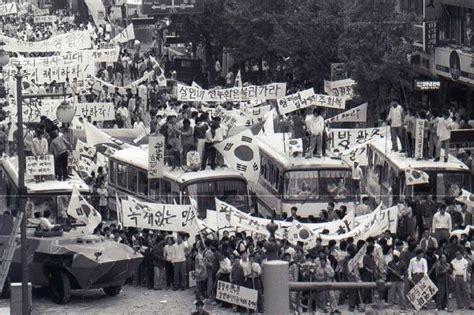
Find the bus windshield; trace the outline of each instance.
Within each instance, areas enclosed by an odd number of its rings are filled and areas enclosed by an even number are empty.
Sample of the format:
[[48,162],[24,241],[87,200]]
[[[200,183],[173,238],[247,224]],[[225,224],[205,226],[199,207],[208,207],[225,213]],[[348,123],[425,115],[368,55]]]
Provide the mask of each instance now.
[[428,195],[433,195],[437,196],[437,200],[441,200],[445,197],[455,197],[459,195],[462,189],[467,189],[465,190],[471,191],[471,178],[470,173],[466,172],[428,172],[429,176],[429,183],[422,185],[414,185],[414,193],[419,195],[421,194]]
[[285,173],[285,199],[302,200],[314,200],[323,201],[348,199],[353,195],[351,181],[351,170],[305,170],[303,171],[290,171]]
[[247,186],[245,181],[237,179],[221,179],[223,180],[202,181],[188,185],[186,188],[187,195],[196,200],[198,204],[198,209],[203,212],[200,214],[203,215],[206,210],[216,210],[215,201],[215,197],[245,212],[249,212],[248,195]]

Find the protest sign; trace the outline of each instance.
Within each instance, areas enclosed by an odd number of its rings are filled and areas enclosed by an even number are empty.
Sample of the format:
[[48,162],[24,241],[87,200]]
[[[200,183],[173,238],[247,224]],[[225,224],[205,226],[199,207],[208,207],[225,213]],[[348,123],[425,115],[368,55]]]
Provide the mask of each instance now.
[[328,119],[326,119],[327,124],[328,123],[349,122],[366,122],[367,120],[367,111],[368,103],[364,103],[354,108],[348,110],[342,113]]
[[49,13],[49,9],[43,9],[35,8],[33,11],[33,15],[36,16],[48,15]]
[[347,154],[355,147],[359,145],[363,145],[370,141],[377,140],[375,139],[385,138],[389,129],[385,126],[381,127],[369,128],[364,128],[330,129],[328,136],[328,147],[332,152],[336,153]]
[[124,227],[129,227],[146,228],[152,230],[158,230],[178,232],[196,232],[197,228],[195,212],[192,210],[191,205],[185,205],[150,203],[140,201],[128,195],[128,200],[122,200],[123,222]]
[[236,135],[225,139],[218,143],[214,144],[215,148],[222,154],[224,159],[229,166],[234,169],[243,174],[247,179],[250,182],[256,183],[260,174],[260,155],[258,146],[254,140],[255,139],[251,131],[247,129]]
[[[48,83],[55,81],[58,83],[65,83],[68,78],[71,82],[73,78],[80,80],[84,80],[88,76],[94,74],[95,68],[93,65],[76,63],[72,63],[68,65],[61,65],[54,67],[26,67],[21,69],[21,74],[23,75],[24,79],[36,82],[36,84],[41,84]],[[4,75],[6,80],[14,78],[18,71],[17,67],[9,66],[4,69]]]
[[115,91],[117,87],[119,93],[123,95],[127,94],[127,89],[136,89],[138,85],[142,84],[141,83],[152,79],[154,75],[154,74],[153,70],[149,72],[145,72],[143,76],[135,81],[126,86],[120,87],[122,86],[117,86],[104,81],[94,76],[92,78],[94,82],[92,87],[94,91],[99,92],[103,91],[103,86],[107,86],[110,92],[111,91]]
[[90,116],[92,121],[111,121],[115,119],[115,111],[113,103],[77,103],[73,105],[76,107],[76,115],[85,118]]
[[243,113],[241,114],[245,115],[246,120],[245,125],[247,126],[251,126],[264,121],[265,116],[269,113],[271,109],[271,105],[264,105],[264,106],[249,108],[245,109]]
[[42,156],[26,156],[26,175],[33,176],[47,176],[55,174],[54,163],[54,159],[53,155],[44,155]]
[[224,89],[219,89],[205,90],[194,87],[188,86],[178,83],[177,88],[177,97],[178,101],[222,102],[234,102],[254,100],[258,99],[261,100],[276,100],[285,96],[286,92],[286,83],[275,83],[259,86],[248,86],[240,88],[236,87]]
[[76,31],[54,36],[48,39],[41,41],[32,42],[22,41],[12,38],[6,36],[0,35],[0,40],[6,44],[2,47],[7,51],[18,52],[65,52],[91,48],[92,43],[89,31],[85,30],[86,31]]
[[195,271],[193,270],[189,272],[189,286],[190,288],[195,287],[196,287],[196,282]]
[[356,84],[355,80],[350,79],[342,79],[344,80],[330,81],[325,80],[324,83],[324,90],[328,95],[345,98],[347,100],[351,100],[354,95],[354,87]]
[[368,166],[367,147],[367,143],[363,143],[363,144],[358,145],[344,152],[341,156],[342,160],[350,166],[352,167],[356,161],[357,162],[358,162],[360,166]]
[[44,15],[42,16],[34,16],[34,23],[55,23],[57,21],[57,17],[53,15]]
[[126,3],[130,5],[138,5],[136,6],[142,5],[143,1],[142,3],[142,0],[126,0]]
[[250,309],[255,310],[257,309],[257,305],[258,291],[234,284],[226,282],[219,280],[217,284],[216,298],[219,300]]
[[113,42],[120,43],[125,43],[131,40],[133,40],[135,39],[135,35],[133,23],[131,23],[121,32],[115,36],[112,40]]
[[106,10],[102,0],[99,1],[95,0],[84,0],[84,1],[87,6],[89,10],[89,13],[92,17],[96,25],[105,25],[106,23],[105,16],[106,18]]
[[[39,99],[31,98],[27,100],[24,100],[22,108],[23,108],[23,118],[24,122],[39,122],[41,116],[45,116],[53,121],[57,119],[56,115],[56,111],[62,100],[54,99]],[[12,109],[11,114],[16,115],[16,105],[12,104],[13,106],[9,107]]]
[[18,12],[18,8],[16,2],[12,2],[6,4],[0,5],[0,16],[10,15],[13,14],[17,14]]
[[306,107],[311,106],[313,100],[315,96],[314,89],[312,88],[303,91],[286,96],[278,100],[278,105],[280,114],[284,115],[289,113]]
[[96,172],[97,171],[97,167],[95,163],[91,160],[88,158],[81,156],[80,156],[77,162],[76,166],[78,171],[87,175],[90,176],[92,172]]
[[427,122],[425,119],[416,119],[415,124],[415,132],[414,136],[415,138],[415,142],[414,155],[415,159],[422,159],[423,157],[424,138],[425,130],[425,126]]
[[429,277],[425,275],[407,294],[406,296],[408,300],[418,312],[425,304],[431,300],[434,295],[438,292],[438,288],[436,286]]
[[163,176],[165,153],[165,140],[163,136],[149,136],[149,143],[148,147],[149,151],[148,162],[149,167],[148,168],[148,178],[162,178]]
[[86,156],[92,158],[95,156],[96,152],[96,148],[92,146],[90,146],[78,139],[76,145],[76,151],[79,152],[80,155]]

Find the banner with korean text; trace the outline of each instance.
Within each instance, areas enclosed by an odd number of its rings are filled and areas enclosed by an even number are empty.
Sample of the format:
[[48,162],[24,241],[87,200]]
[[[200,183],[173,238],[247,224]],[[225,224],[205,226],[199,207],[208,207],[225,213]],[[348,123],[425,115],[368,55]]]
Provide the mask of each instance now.
[[31,42],[22,41],[12,38],[6,36],[0,35],[0,40],[6,44],[2,47],[7,51],[18,52],[65,52],[91,48],[92,43],[89,31],[85,30],[86,31],[78,31],[57,35],[43,41]]
[[84,0],[84,1],[88,8],[89,12],[89,13],[92,17],[94,21],[97,26],[102,24],[105,25],[106,23],[106,19],[105,21],[106,15],[106,10],[102,0]]
[[195,213],[190,205],[163,204],[142,202],[128,195],[128,200],[124,199],[121,200],[123,217],[123,227],[131,227],[144,228],[152,230],[158,230],[178,232],[186,232],[193,235],[198,232],[198,228]]
[[425,131],[425,127],[427,123],[428,122],[424,119],[416,119],[415,124],[415,142],[414,155],[415,159],[422,159],[423,157],[424,138]]
[[224,281],[218,280],[217,287],[216,295],[216,299],[236,305],[244,307],[248,309],[257,310],[257,305],[258,291]]
[[115,119],[115,111],[113,103],[75,103],[74,105],[76,109],[76,116],[80,116],[86,118],[90,116],[92,121],[111,121]]
[[149,152],[148,161],[148,178],[161,178],[165,175],[163,174],[165,161],[165,140],[164,136],[150,136],[148,139],[149,142],[148,147]]
[[[65,64],[57,66],[41,67],[26,67],[21,69],[21,73],[23,76],[24,80],[34,81],[37,84],[49,83],[55,81],[58,83],[65,83],[68,78],[71,81],[75,78],[79,80],[83,80],[95,73],[95,68],[93,64],[91,65],[84,63],[75,62],[67,65]],[[18,72],[17,68],[10,65],[4,68],[4,76],[6,80],[13,79]]]
[[16,3],[14,2],[9,3],[0,5],[0,16],[2,16],[16,14],[18,13],[18,7]]
[[324,83],[324,91],[329,95],[338,97],[342,97],[348,100],[352,99],[354,95],[354,87],[356,84],[355,80],[349,79],[342,79],[344,80],[330,81],[325,80]]
[[235,102],[255,100],[276,100],[286,96],[286,83],[275,83],[259,86],[248,86],[240,88],[236,87],[224,89],[219,89],[205,90],[190,86],[188,86],[178,83],[177,88],[177,101],[187,101],[194,102],[192,101],[207,102]]
[[313,88],[310,89],[306,90],[286,96],[278,100],[278,107],[281,115],[284,115],[294,111],[298,110],[312,106],[317,106],[338,109],[345,109],[345,100],[344,98],[326,95],[315,94]]
[[412,304],[416,311],[418,311],[423,308],[424,305],[432,299],[434,295],[439,291],[437,287],[428,276],[424,276],[407,294],[406,297],[408,301]]
[[44,15],[42,16],[34,16],[34,23],[55,23],[57,21],[57,17],[53,15]]
[[359,145],[363,145],[370,141],[378,139],[385,138],[389,130],[385,125],[381,127],[367,128],[360,128],[330,129],[328,136],[328,149],[335,153],[339,153],[344,155],[349,153],[351,149],[352,149]]
[[113,42],[118,43],[125,43],[131,40],[133,40],[135,39],[135,35],[133,23],[131,23],[121,32],[115,36],[112,40]]
[[26,175],[33,176],[47,176],[55,174],[54,163],[54,159],[53,155],[45,155],[41,156],[26,156]]
[[333,117],[326,119],[327,124],[328,123],[350,122],[367,122],[367,113],[368,103],[364,103],[354,108],[348,110]]

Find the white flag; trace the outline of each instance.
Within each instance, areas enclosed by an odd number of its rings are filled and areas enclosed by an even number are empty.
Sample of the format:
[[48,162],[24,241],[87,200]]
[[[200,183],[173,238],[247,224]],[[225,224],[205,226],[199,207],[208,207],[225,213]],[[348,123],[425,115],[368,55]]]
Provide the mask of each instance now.
[[265,115],[264,120],[265,121],[264,124],[262,131],[265,135],[275,134],[274,123],[274,115],[276,111],[277,110],[273,109]]
[[119,226],[122,227],[123,225],[123,221],[122,214],[123,216],[122,210],[122,206],[121,201],[116,191],[116,204],[117,218]]
[[462,191],[461,195],[456,198],[456,201],[466,204],[467,206],[474,207],[474,194],[464,189],[462,189]]
[[72,217],[75,218],[78,223],[82,223],[86,224],[86,226],[82,233],[89,234],[93,234],[95,228],[102,222],[102,218],[99,212],[91,205],[83,197],[75,186],[73,186],[73,190],[69,204],[67,210],[67,214]]
[[244,131],[234,136],[228,138],[219,143],[215,144],[215,148],[222,154],[228,166],[236,170],[246,177],[249,182],[256,183],[260,174],[260,158],[258,146],[251,131],[249,130],[244,130]]
[[405,170],[406,182],[406,186],[412,185],[425,184],[429,183],[429,175],[426,173],[422,171],[409,168]]
[[367,120],[367,113],[368,103],[364,103],[354,108],[348,110],[333,117],[326,119],[327,124],[328,123],[339,122],[366,122]]
[[120,33],[113,38],[112,42],[124,43],[129,41],[135,39],[135,35],[133,23],[131,23]]
[[241,71],[239,70],[235,78],[234,85],[234,87],[242,88],[242,84]]

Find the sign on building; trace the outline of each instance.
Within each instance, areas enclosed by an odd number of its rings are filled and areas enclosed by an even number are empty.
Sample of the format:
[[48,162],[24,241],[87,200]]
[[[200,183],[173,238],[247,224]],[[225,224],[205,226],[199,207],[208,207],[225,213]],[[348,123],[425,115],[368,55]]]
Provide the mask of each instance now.
[[148,15],[158,15],[181,14],[200,14],[204,12],[204,0],[143,0],[142,5],[142,12]]

